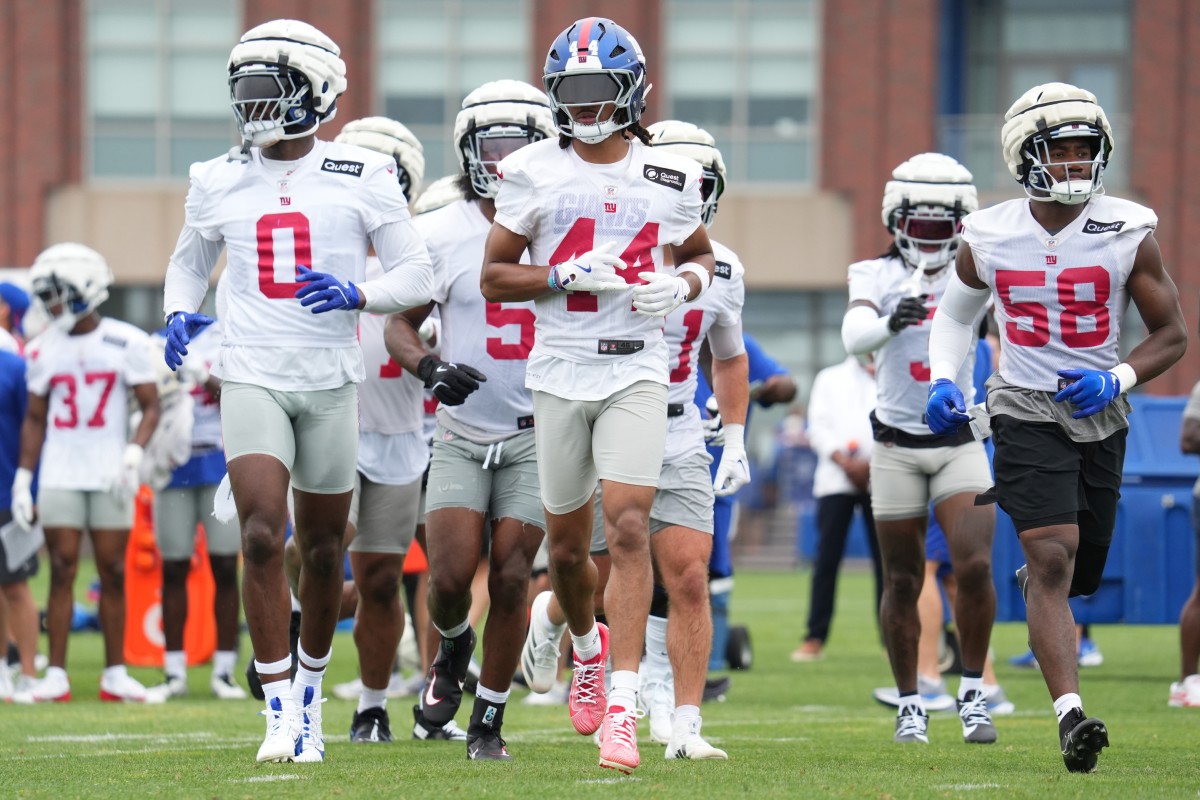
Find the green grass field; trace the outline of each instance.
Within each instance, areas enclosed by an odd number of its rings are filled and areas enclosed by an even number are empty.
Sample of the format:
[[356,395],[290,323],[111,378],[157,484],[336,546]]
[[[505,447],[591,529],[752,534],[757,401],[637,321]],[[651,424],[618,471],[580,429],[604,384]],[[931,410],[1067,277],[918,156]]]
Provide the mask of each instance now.
[[[739,573],[732,608],[733,621],[751,626],[755,660],[753,671],[735,673],[728,701],[704,706],[705,734],[731,754],[729,762],[666,762],[643,728],[642,765],[630,778],[598,767],[595,745],[572,731],[565,708],[526,707],[514,691],[504,730],[515,761],[505,764],[468,762],[463,745],[409,740],[411,698],[389,701],[397,742],[391,745],[351,745],[346,738],[353,704],[332,698],[325,706],[327,761],[320,765],[255,765],[254,755],[264,730],[255,701],[218,703],[207,693],[208,668],[191,670],[191,696],[164,706],[138,707],[99,703],[96,692],[101,660],[98,634],[74,635],[69,664],[75,699],[66,705],[0,708],[0,793],[7,797],[366,797],[370,798],[569,797],[733,798],[737,797],[970,798],[1073,798],[1196,797],[1200,792],[1200,711],[1166,707],[1167,688],[1177,669],[1177,630],[1173,627],[1102,626],[1093,630],[1106,658],[1103,666],[1083,671],[1082,693],[1089,713],[1107,721],[1112,743],[1092,776],[1067,774],[1057,749],[1056,726],[1040,673],[1007,667],[1007,657],[1025,650],[1025,628],[1018,624],[998,625],[993,638],[1001,683],[1018,708],[1015,715],[996,719],[1001,741],[994,746],[965,746],[955,714],[934,715],[928,747],[892,745],[893,713],[872,701],[871,688],[892,683],[869,610],[870,582],[863,572],[844,574],[832,639],[823,662],[796,666],[787,658],[800,635],[807,603],[808,572]],[[350,635],[339,633],[326,686],[354,677],[355,658]],[[156,670],[132,670],[147,683],[158,679]],[[467,701],[458,716],[464,727],[471,707]]]

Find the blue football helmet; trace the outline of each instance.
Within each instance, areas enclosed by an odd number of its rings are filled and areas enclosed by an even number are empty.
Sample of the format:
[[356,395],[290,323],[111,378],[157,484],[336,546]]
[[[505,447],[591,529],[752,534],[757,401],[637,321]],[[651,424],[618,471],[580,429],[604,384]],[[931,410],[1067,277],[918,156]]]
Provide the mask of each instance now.
[[545,64],[543,80],[558,130],[566,136],[591,144],[602,141],[613,133],[638,122],[645,107],[645,96],[651,87],[646,82],[646,63],[640,47],[632,35],[609,18],[589,17],[573,23],[556,38],[549,50]]

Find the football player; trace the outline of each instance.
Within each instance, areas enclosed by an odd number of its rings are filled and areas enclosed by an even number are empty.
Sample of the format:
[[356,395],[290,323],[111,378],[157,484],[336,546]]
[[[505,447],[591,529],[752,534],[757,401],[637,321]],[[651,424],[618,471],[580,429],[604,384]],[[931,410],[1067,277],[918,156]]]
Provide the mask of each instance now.
[[[539,495],[532,398],[525,384],[525,364],[534,340],[534,302],[486,302],[480,291],[480,267],[485,241],[496,213],[497,166],[503,158],[528,144],[557,136],[546,94],[518,80],[497,80],[483,85],[466,95],[454,126],[453,141],[463,167],[458,185],[465,198],[418,217],[415,224],[424,236],[434,265],[436,286],[432,304],[394,316],[388,323],[388,345],[396,360],[431,389],[440,403],[427,491],[426,520],[430,615],[441,639],[428,673],[420,711],[426,725],[442,726],[455,718],[476,639],[467,617],[486,524],[490,521],[488,590],[491,603],[484,632],[486,645],[467,737],[467,757],[476,760],[510,760],[501,729],[527,617],[526,601],[533,560],[544,535],[545,518]],[[435,306],[440,313],[439,356],[430,355],[417,333]]]
[[[533,393],[540,487],[546,513],[551,580],[572,632],[575,668],[568,704],[576,732],[591,735],[603,725],[600,765],[630,773],[639,763],[636,740],[637,676],[652,588],[648,525],[650,509],[661,471],[666,429],[669,348],[662,334],[662,319],[681,304],[698,299],[711,282],[715,261],[701,217],[701,169],[696,162],[649,148],[646,130],[639,124],[648,87],[645,59],[635,38],[610,19],[589,17],[573,23],[551,43],[542,76],[560,136],[525,147],[500,162],[496,218],[487,240],[481,286],[488,302],[536,301],[535,337],[526,372],[526,385]],[[612,570],[606,590],[606,615],[612,630],[612,693],[606,697],[604,675],[609,649],[609,629],[595,622],[592,597],[596,574],[587,554],[592,530],[592,498],[598,476],[603,486],[603,506]],[[664,269],[663,247],[672,247],[674,269]],[[532,265],[520,263],[527,249]]]
[[[84,529],[91,535],[101,587],[99,610],[105,645],[105,667],[100,683],[101,700],[144,702],[165,699],[127,674],[124,662],[125,597],[124,592],[125,552],[133,517],[133,499],[139,487],[138,468],[159,416],[159,401],[147,335],[132,325],[100,315],[97,308],[107,297],[113,276],[103,256],[82,244],[66,243],[52,246],[38,255],[31,270],[32,289],[52,324],[27,345],[29,398],[21,434],[21,451],[12,491],[12,514],[18,525],[29,528],[37,518],[43,527],[51,568],[47,618],[50,663],[44,678],[32,688],[33,701],[67,701],[72,693],[66,670],[67,647],[74,605],[73,588]],[[131,393],[143,415],[131,439],[127,405]],[[33,469],[40,469],[36,507],[32,491]]]
[[[928,374],[928,316],[946,290],[964,216],[979,207],[970,171],[949,156],[923,152],[898,165],[885,187],[881,216],[894,241],[882,258],[854,263],[849,268],[849,306],[842,323],[842,343],[851,354],[875,353],[877,400],[871,419],[876,444],[871,453],[871,500],[882,561],[883,587],[880,621],[900,699],[893,741],[928,743],[928,714],[918,688],[917,660],[920,625],[917,603],[924,577],[926,531],[929,502],[950,544],[950,556],[958,583],[955,613],[962,648],[963,676],[956,701],[966,743],[994,743],[997,734],[988,712],[982,677],[994,617],[995,595],[990,566],[995,513],[987,506],[975,506],[975,496],[991,487],[990,467],[983,446],[966,426],[950,435],[930,434],[922,419]],[[973,393],[974,348],[953,376],[964,392]],[[972,321],[976,331],[987,309],[980,306]]]
[[[295,20],[273,20],[245,32],[230,55],[228,81],[244,144],[226,156],[193,165],[183,229],[166,274],[164,309],[169,321],[165,359],[180,366],[191,338],[211,321],[196,312],[222,247],[227,249],[230,297],[221,354],[212,372],[222,379],[221,420],[230,480],[242,531],[244,558],[243,603],[266,701],[266,735],[257,755],[258,761],[323,761],[320,691],[342,595],[341,553],[356,474],[358,439],[357,385],[366,375],[357,338],[357,310],[386,314],[429,301],[432,275],[423,243],[412,227],[394,159],[362,147],[317,139],[318,127],[334,117],[337,97],[346,89],[345,66],[335,42],[311,25]],[[282,565],[289,482],[295,497],[295,534],[301,553],[299,660],[294,684],[289,685],[289,595]],[[364,281],[368,246],[378,253],[384,274]]]
[[[1016,574],[1028,605],[1029,642],[1055,705],[1064,764],[1072,772],[1092,772],[1109,737],[1103,721],[1085,715],[1079,693],[1075,626],[1067,598],[1097,591],[1114,530],[1128,428],[1128,390],[1164,372],[1185,353],[1186,330],[1175,285],[1165,270],[1155,236],[1156,214],[1145,206],[1104,195],[1103,174],[1115,145],[1107,117],[1093,93],[1065,83],[1048,83],[1027,90],[1007,111],[1000,138],[1009,171],[1028,195],[973,214],[966,219],[955,267],[933,323],[929,341],[930,383],[926,411],[929,427],[938,435],[957,436],[968,421],[963,395],[970,389],[955,380],[976,336],[974,323],[988,299],[993,298],[1002,342],[999,370],[988,382],[987,410],[994,440],[995,499],[1014,521],[1027,563]],[[1118,349],[1122,317],[1131,298],[1148,329],[1148,336],[1120,363]]]

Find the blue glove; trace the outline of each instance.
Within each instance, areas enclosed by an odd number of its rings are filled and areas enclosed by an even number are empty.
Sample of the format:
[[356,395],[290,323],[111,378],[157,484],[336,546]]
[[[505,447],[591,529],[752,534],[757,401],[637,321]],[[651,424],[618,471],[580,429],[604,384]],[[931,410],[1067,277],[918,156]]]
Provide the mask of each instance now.
[[359,292],[353,283],[349,282],[343,285],[337,278],[330,274],[313,271],[301,265],[298,280],[305,283],[295,292],[295,297],[300,299],[302,307],[316,306],[310,310],[315,314],[336,310],[358,310],[360,299]]
[[928,426],[935,434],[942,435],[954,434],[963,424],[970,422],[966,413],[964,397],[955,383],[948,379],[942,378],[935,381],[930,385],[926,409],[926,418]]
[[206,327],[214,322],[212,318],[198,313],[174,312],[167,318],[166,341],[164,356],[167,364],[174,372],[183,362],[183,357],[187,355],[188,351],[186,346],[194,336]]
[[1080,419],[1096,414],[1112,402],[1121,392],[1120,381],[1112,372],[1088,369],[1067,369],[1058,371],[1059,377],[1072,382],[1057,393],[1053,399],[1057,402],[1069,401],[1078,407],[1077,411],[1071,415],[1074,419]]

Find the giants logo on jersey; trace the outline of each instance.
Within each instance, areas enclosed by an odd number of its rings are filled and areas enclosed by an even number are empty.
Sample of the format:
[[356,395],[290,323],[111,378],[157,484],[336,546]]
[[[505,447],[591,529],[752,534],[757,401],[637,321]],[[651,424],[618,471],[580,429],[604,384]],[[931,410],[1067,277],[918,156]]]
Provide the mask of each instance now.
[[[561,234],[568,229],[580,218],[587,218],[596,220],[596,233],[613,237],[621,235],[632,237],[646,224],[651,200],[647,198],[629,198],[620,205],[604,201],[592,193],[565,193],[558,196],[557,205],[553,220],[555,234]],[[612,211],[607,208],[611,203]]]

